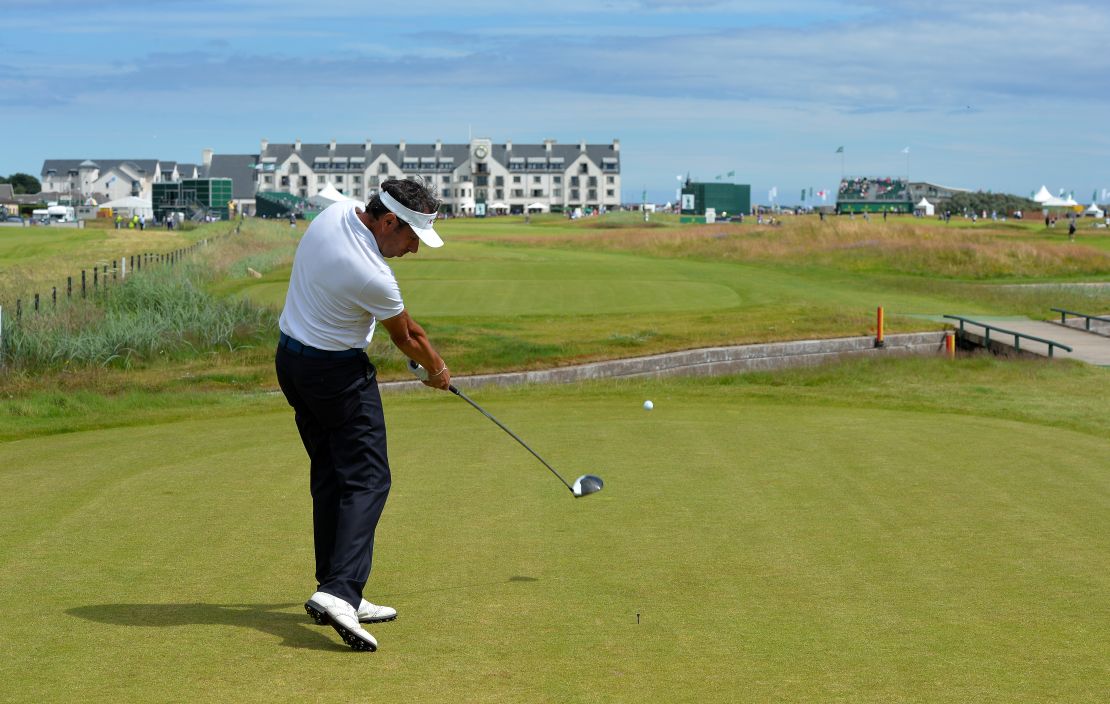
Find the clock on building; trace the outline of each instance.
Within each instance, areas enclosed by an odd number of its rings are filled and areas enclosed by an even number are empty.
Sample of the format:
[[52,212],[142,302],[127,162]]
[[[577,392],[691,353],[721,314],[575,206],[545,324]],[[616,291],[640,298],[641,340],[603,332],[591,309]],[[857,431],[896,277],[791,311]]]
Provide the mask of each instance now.
[[480,145],[474,148],[474,153],[475,157],[479,159],[484,159],[487,155],[487,151],[485,146]]

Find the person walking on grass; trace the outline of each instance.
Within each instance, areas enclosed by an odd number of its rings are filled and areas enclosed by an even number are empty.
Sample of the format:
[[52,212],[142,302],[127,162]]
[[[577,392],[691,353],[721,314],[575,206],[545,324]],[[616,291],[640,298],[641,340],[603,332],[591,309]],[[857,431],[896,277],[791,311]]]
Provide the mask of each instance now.
[[405,308],[397,282],[386,260],[418,252],[419,246],[440,247],[444,243],[432,227],[440,203],[424,185],[408,180],[388,180],[364,208],[352,200],[331,205],[310,223],[297,248],[284,309],[279,319],[280,334],[275,363],[279,385],[294,412],[297,429],[310,461],[310,492],[312,498],[316,589],[304,606],[316,623],[331,625],[353,650],[376,651],[378,641],[359,624],[394,620],[398,614],[393,607],[373,605],[362,597],[371,570],[374,534],[391,486],[384,417],[374,367],[364,351],[380,321],[398,350],[430,371],[425,386],[447,391],[452,378],[446,364]]

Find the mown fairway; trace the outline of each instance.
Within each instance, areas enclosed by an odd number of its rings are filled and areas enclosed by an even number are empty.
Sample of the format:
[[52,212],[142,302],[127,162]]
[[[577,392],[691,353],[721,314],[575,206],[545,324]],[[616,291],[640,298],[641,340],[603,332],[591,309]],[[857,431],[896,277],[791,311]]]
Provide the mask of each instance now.
[[371,627],[382,645],[378,654],[353,654],[329,629],[311,625],[300,605],[313,588],[306,466],[288,410],[280,398],[266,395],[199,414],[185,408],[149,423],[146,409],[120,403],[107,429],[13,440],[0,445],[0,586],[9,608],[1,627],[0,701],[286,701],[585,702],[714,701],[990,702],[1101,701],[1110,671],[1110,493],[1104,372],[1078,366],[941,360],[891,360],[714,381],[652,381],[473,392],[568,476],[595,471],[608,482],[603,493],[577,501],[527,453],[459,399],[429,391],[386,396],[395,484],[380,530],[369,597],[399,608],[398,621]]

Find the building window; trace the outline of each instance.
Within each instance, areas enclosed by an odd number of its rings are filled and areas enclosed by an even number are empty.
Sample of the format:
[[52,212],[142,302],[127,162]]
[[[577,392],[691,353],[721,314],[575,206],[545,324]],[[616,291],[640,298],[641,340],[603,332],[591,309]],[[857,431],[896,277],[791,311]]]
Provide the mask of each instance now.
[[442,177],[442,183],[445,184],[449,184],[450,182],[450,176],[446,175]]
[[598,185],[597,178],[596,176],[590,176],[588,179],[588,186],[592,187],[596,187]]
[[560,188],[554,188],[552,194],[553,196],[557,198],[561,198],[562,196],[562,189]]
[[513,184],[520,184],[521,182],[521,177],[519,176],[513,176]]
[[299,162],[291,162],[289,166],[289,173],[294,174],[299,174]]
[[556,176],[553,176],[553,183],[556,184],[561,184],[562,182],[562,176],[558,175],[554,175]]
[[572,176],[570,179],[570,184],[572,188],[580,185],[579,182],[579,177],[577,176]]
[[[264,183],[268,184],[272,184],[273,182],[273,176],[269,175],[265,175],[264,178]],[[134,184],[133,187],[134,189]]]
[[597,193],[596,189],[590,189],[588,193],[588,200],[592,201],[596,201],[597,199]]
[[582,163],[579,167],[579,173],[584,174],[588,173],[588,166],[586,163]]
[[534,197],[542,197],[544,194],[543,189],[532,189],[531,193],[533,198]]
[[525,195],[523,189],[513,189],[511,192],[511,196],[514,198],[521,198]]
[[483,175],[475,176],[475,182],[477,186],[483,187],[488,186],[488,176]]
[[336,183],[340,184],[344,183],[344,176],[341,174],[337,175],[336,176]]
[[321,175],[317,175],[317,184],[321,185],[325,183],[325,176]]
[[372,175],[368,177],[368,187],[376,188],[379,184],[379,177],[376,175]]
[[289,176],[287,176],[283,175],[280,182],[282,187],[288,187],[290,184],[290,180]]
[[500,200],[504,198],[504,193],[503,189],[496,189],[495,192],[495,199]]
[[496,176],[495,179],[495,186],[502,187],[504,186],[504,177],[502,176]]
[[610,198],[614,197],[614,189],[607,189],[606,192],[606,196]]
[[609,184],[614,184],[615,182],[615,177],[611,176],[607,176],[606,179],[606,183]]
[[577,189],[571,189],[570,193],[570,197],[572,201],[578,201],[579,199],[579,190]]
[[362,182],[362,177],[359,175],[354,175],[352,178],[353,183],[356,184],[360,185]]
[[449,198],[451,192],[449,188],[443,188],[441,192],[441,196],[444,198]]
[[542,177],[538,176],[534,176],[533,179],[533,183],[536,184],[542,183]]
[[388,163],[383,162],[379,164],[379,174],[388,174],[389,170]]

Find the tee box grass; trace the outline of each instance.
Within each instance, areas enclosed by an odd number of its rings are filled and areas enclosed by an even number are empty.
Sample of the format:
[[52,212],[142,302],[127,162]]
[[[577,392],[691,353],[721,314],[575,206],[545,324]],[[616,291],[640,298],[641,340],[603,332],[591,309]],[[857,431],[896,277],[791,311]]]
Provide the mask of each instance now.
[[[329,629],[312,625],[301,605],[314,588],[306,459],[283,399],[263,395],[229,413],[14,440],[0,446],[5,459],[0,477],[0,586],[9,603],[1,628],[0,699],[7,701],[423,701],[436,702],[1099,701],[1110,656],[1110,553],[1107,412],[1098,388],[1103,371],[1077,365],[1006,364],[971,359],[855,362],[809,370],[708,380],[641,380],[546,388],[476,389],[472,394],[568,476],[592,471],[607,480],[604,492],[575,500],[534,458],[457,398],[428,390],[385,396],[394,486],[379,531],[367,598],[399,608],[398,621],[370,627],[382,645],[377,654],[353,653]],[[1008,396],[956,397],[971,382],[1011,389]]]

